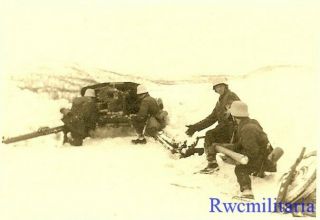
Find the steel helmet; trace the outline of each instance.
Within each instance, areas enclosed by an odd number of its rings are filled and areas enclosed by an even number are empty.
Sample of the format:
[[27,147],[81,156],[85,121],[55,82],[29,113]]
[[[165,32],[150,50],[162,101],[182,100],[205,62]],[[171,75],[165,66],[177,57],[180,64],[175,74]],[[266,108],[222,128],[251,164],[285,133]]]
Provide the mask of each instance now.
[[229,110],[229,112],[230,112],[232,116],[237,117],[249,117],[248,108],[247,104],[241,101],[234,101],[234,103],[233,101]]
[[145,86],[141,85],[138,85],[137,88],[137,92],[138,96],[140,94],[148,93],[148,92]]
[[223,77],[218,77],[214,79],[213,82],[213,88],[216,86],[221,84],[228,85],[227,78]]
[[84,96],[89,97],[95,97],[95,90],[93,89],[87,89],[85,92]]

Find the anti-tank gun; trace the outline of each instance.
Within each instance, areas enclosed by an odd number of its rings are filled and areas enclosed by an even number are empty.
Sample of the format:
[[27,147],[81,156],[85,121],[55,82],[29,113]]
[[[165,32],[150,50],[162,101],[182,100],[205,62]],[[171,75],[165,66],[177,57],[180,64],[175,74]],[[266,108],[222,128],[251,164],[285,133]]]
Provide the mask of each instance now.
[[[96,97],[94,99],[98,113],[98,116],[95,123],[97,128],[114,127],[131,127],[131,120],[130,118],[131,114],[137,113],[139,105],[136,93],[136,89],[139,84],[132,82],[106,82],[83,87],[80,92],[81,97],[83,97],[87,89],[94,89]],[[73,100],[72,109],[63,108],[61,109],[63,125],[51,128],[47,127],[41,127],[36,131],[21,135],[7,138],[3,137],[2,139],[2,143],[8,144],[51,134],[55,133],[64,132],[64,142],[65,142],[69,128],[67,122],[71,122],[77,120],[78,116],[71,117],[72,114],[75,115],[79,113],[74,102],[78,97]]]
[[[106,82],[83,87],[80,91],[80,97],[74,98],[71,109],[63,108],[59,110],[63,115],[62,119],[64,125],[52,128],[45,127],[41,128],[34,132],[14,137],[3,139],[3,143],[7,144],[25,140],[54,133],[64,132],[64,143],[67,139],[67,134],[70,130],[70,126],[68,126],[68,122],[72,121],[72,114],[76,114],[80,111],[77,111],[76,105],[83,102],[75,101],[79,98],[83,97],[88,89],[93,89],[95,94],[94,100],[98,116],[95,123],[96,130],[102,130],[106,128],[108,129],[121,128],[125,127],[133,131],[131,121],[131,116],[137,113],[140,105],[139,100],[136,94],[138,83],[130,82]],[[203,148],[196,148],[199,138],[192,144],[188,145],[187,141],[177,142],[167,134],[160,130],[156,138],[159,142],[174,154],[178,154],[181,159],[195,154],[201,155],[205,152]],[[106,134],[106,138],[110,133],[101,131],[101,134]],[[70,121],[68,117],[71,117]]]

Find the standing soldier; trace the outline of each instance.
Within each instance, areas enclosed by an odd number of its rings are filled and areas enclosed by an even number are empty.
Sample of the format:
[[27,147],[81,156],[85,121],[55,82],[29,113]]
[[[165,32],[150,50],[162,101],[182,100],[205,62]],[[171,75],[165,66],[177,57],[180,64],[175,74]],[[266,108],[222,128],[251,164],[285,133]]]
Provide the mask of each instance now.
[[131,142],[134,144],[146,144],[146,140],[144,136],[144,130],[147,135],[154,137],[156,137],[157,132],[165,127],[165,123],[166,115],[164,117],[164,112],[158,104],[156,99],[150,96],[147,90],[142,84],[137,87],[137,93],[140,104],[138,113],[132,117],[132,123],[139,137]]
[[213,90],[220,95],[219,99],[216,104],[211,114],[201,121],[195,124],[191,125],[187,125],[188,128],[186,132],[187,135],[192,136],[196,131],[200,131],[218,122],[217,126],[213,129],[206,132],[205,136],[204,147],[207,158],[208,163],[207,167],[200,171],[200,173],[211,173],[219,169],[217,162],[215,158],[210,151],[209,148],[213,143],[226,143],[231,141],[232,136],[235,129],[235,126],[231,116],[227,111],[233,101],[240,100],[236,94],[229,90],[227,80],[226,78],[217,78],[213,83]]

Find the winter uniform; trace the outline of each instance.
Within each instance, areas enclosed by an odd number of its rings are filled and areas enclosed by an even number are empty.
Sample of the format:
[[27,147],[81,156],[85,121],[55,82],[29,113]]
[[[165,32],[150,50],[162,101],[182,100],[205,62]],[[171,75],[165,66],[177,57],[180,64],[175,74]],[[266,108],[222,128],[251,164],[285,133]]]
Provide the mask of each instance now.
[[234,147],[235,151],[242,154],[248,156],[249,160],[248,164],[244,165],[237,165],[235,168],[235,173],[237,177],[237,180],[240,186],[240,190],[249,189],[251,190],[251,181],[249,176],[251,173],[258,172],[261,168],[269,153],[267,148],[269,143],[268,137],[267,136],[263,129],[260,125],[257,120],[246,118],[240,121],[237,132],[237,142]]
[[250,118],[245,118],[240,121],[239,126],[237,132],[237,142],[234,147],[234,150],[237,152],[247,156],[249,160],[248,164],[244,165],[240,164],[235,167],[235,173],[237,177],[238,182],[240,186],[240,190],[242,191],[245,189],[251,189],[251,183],[249,175],[252,173],[257,172],[262,168],[263,163],[266,159],[268,155],[270,150],[267,149],[269,142],[268,138],[266,134],[263,130],[258,121]]
[[89,136],[89,131],[95,129],[98,116],[98,112],[94,98],[83,96],[85,97],[78,97],[73,100],[72,107],[69,113],[64,115],[62,119],[66,128],[65,133],[71,132],[71,137],[68,141],[72,145],[81,146],[84,138]]
[[214,157],[216,156],[215,146],[219,145],[223,146],[248,157],[250,161],[245,165],[241,164],[235,165],[235,173],[237,177],[237,180],[240,186],[240,191],[247,189],[251,190],[251,181],[249,175],[253,173],[259,172],[262,168],[263,164],[267,159],[268,154],[272,151],[272,147],[268,149],[269,141],[267,136],[263,129],[260,125],[257,120],[246,117],[240,121],[236,133],[236,138],[235,136],[236,143],[231,145],[229,144],[212,144],[209,148],[209,150]]
[[231,115],[227,112],[227,108],[230,107],[231,103],[236,100],[240,100],[238,96],[233,92],[228,89],[226,89],[225,93],[219,97],[219,99],[215,106],[215,107],[211,114],[201,121],[195,124],[190,126],[192,128],[193,132],[202,130],[212,125],[217,122],[219,123],[215,128],[206,132],[205,137],[205,141],[204,146],[207,157],[208,162],[215,160],[215,156],[212,154],[208,148],[214,143],[225,143],[230,142],[233,133],[235,128]]
[[132,123],[138,135],[142,135],[143,133],[144,128],[147,124],[146,130],[146,134],[151,135],[149,136],[154,136],[159,129],[161,129],[160,122],[157,121],[160,119],[156,118],[159,116],[160,110],[160,109],[156,100],[156,99],[152,98],[148,93],[145,93],[141,100],[140,107],[138,113],[134,116],[132,118]]

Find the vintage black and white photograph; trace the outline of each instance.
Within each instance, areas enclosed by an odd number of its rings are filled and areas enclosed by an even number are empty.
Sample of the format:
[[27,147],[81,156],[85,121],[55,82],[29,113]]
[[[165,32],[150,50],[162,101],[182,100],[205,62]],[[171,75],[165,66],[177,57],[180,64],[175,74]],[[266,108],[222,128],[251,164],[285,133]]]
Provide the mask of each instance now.
[[235,1],[201,0],[197,1],[95,0],[27,0],[2,0],[0,10],[1,134],[0,157],[0,220],[94,220],[231,219],[272,219],[316,218],[317,152],[319,145],[319,54],[318,1],[308,0],[255,1],[251,0]]

